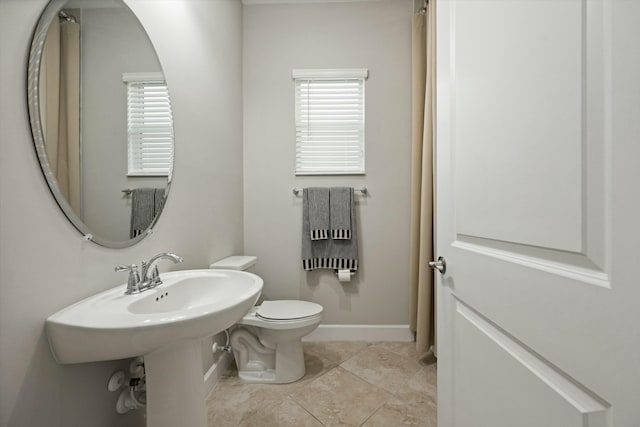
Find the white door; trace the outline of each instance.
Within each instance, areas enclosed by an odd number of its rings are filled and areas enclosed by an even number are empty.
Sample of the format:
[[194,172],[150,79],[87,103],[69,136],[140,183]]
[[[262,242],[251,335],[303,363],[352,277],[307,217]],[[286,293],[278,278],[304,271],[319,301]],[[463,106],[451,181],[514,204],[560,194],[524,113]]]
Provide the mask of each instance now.
[[438,0],[437,211],[437,254],[446,258],[447,273],[438,275],[438,371],[439,427],[640,427],[640,0]]

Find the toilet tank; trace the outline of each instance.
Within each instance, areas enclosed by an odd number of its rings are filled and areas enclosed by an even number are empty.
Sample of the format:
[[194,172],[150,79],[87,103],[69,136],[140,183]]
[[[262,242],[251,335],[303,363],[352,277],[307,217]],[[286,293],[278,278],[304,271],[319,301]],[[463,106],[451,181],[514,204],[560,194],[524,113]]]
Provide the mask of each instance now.
[[237,270],[244,271],[253,272],[253,268],[257,260],[255,256],[231,256],[215,262],[210,265],[210,269],[222,269]]

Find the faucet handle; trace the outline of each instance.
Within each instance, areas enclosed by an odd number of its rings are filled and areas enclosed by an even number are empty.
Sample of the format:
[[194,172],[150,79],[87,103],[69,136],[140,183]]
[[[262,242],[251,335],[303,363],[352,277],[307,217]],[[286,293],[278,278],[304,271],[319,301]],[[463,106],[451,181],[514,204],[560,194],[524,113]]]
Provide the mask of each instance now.
[[149,278],[149,281],[152,286],[156,286],[162,283],[161,279],[160,281],[158,266],[154,265]]
[[129,265],[122,265],[116,266],[114,270],[117,272],[137,270],[137,266],[136,264],[133,264]]
[[136,264],[126,265],[115,266],[115,272],[128,271],[129,275],[127,284],[127,288],[124,294],[131,294],[139,292],[140,277]]
[[150,262],[142,261],[141,266],[142,273],[141,278],[141,290],[152,288],[162,283],[159,276],[159,271],[155,262]]

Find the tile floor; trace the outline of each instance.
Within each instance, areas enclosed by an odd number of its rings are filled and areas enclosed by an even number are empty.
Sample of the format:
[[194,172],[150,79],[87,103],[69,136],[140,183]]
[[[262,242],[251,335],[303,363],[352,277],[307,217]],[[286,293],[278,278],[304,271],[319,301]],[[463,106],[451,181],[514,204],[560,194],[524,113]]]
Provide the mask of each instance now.
[[207,399],[209,427],[243,426],[266,427],[283,427],[352,426],[375,427],[417,426],[436,427],[436,366],[433,359],[428,356],[417,354],[414,343],[394,342],[369,343],[359,342],[306,342],[304,346],[307,374],[300,380],[291,384],[280,385],[246,384],[240,381],[234,366],[216,385]]

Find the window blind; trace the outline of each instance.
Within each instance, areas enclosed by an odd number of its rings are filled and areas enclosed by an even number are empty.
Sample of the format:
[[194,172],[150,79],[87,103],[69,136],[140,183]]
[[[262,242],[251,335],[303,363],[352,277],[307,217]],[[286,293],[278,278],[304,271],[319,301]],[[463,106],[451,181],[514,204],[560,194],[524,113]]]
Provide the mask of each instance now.
[[294,70],[295,88],[296,161],[295,171],[297,175],[348,174],[361,174],[365,172],[364,156],[365,128],[365,98],[364,83],[368,70]]
[[167,86],[164,81],[145,81],[144,77],[132,77],[128,74],[127,89],[128,135],[128,176],[166,176],[170,174],[173,161],[174,147],[173,119]]

